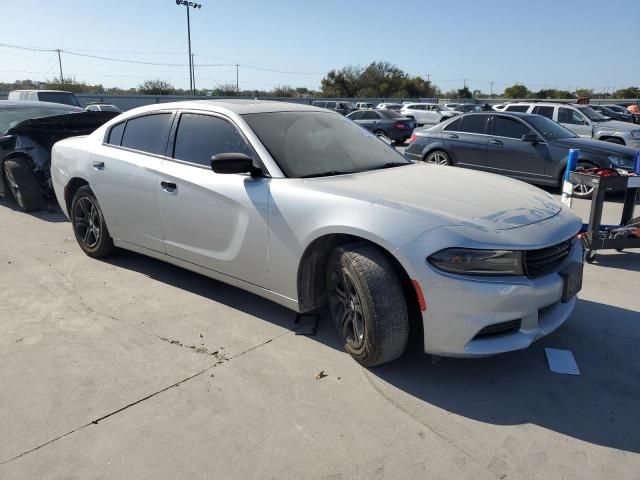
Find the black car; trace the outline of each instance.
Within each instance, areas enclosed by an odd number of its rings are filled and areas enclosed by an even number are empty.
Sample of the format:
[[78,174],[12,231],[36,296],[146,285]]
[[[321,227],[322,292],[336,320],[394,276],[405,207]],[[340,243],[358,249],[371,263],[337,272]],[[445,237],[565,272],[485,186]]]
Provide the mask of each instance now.
[[[497,173],[540,185],[560,186],[570,149],[580,149],[578,168],[601,167],[612,167],[633,170],[636,149],[612,143],[579,137],[559,124],[541,115],[516,112],[491,112],[487,111],[463,115],[430,128],[416,130],[404,154],[411,160],[422,160],[432,164],[451,165]],[[579,184],[574,191],[577,196],[588,197],[594,188]]]
[[626,113],[617,111],[607,106],[601,105],[589,105],[592,109],[600,113],[605,116],[610,118],[616,120],[632,123],[634,122],[634,118],[631,113],[627,111]]
[[404,116],[393,110],[371,109],[373,110],[361,110],[350,113],[347,117],[368,130],[373,132],[378,135],[383,135],[398,143],[403,143],[410,138],[417,125],[415,120]]
[[0,101],[0,196],[4,197],[10,192],[16,200],[20,208],[26,211],[37,210],[44,206],[45,199],[54,196],[51,182],[50,163],[51,150],[55,142],[68,137],[88,134],[118,114],[114,112],[88,112],[78,107],[46,102],[15,101]]
[[351,112],[355,110],[355,106],[349,102],[341,101],[326,101],[315,101],[311,104],[318,107],[323,108],[337,112],[343,115],[347,115]]

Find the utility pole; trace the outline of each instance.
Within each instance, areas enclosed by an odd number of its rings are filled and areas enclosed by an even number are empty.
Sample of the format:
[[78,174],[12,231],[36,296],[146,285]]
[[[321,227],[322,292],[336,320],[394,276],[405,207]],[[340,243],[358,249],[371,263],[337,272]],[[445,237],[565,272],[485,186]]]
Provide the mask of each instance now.
[[188,41],[188,55],[189,63],[190,85],[191,94],[194,95],[195,93],[195,83],[193,75],[194,71],[193,69],[191,48],[190,25],[190,8],[198,9],[202,8],[202,5],[197,3],[184,0],[175,0],[177,6],[184,5],[186,8],[187,19]]
[[65,83],[64,82],[62,69],[61,56],[61,50],[57,48],[57,52],[59,61],[60,79],[61,84]]
[[239,93],[239,64],[236,64],[236,92]]
[[430,82],[430,78],[431,74],[427,73],[426,75],[427,79],[427,82]]
[[493,87],[494,83],[492,80],[490,83],[490,98],[493,98]]
[[195,54],[192,53],[191,56],[191,68],[192,76],[193,88],[194,94],[196,89],[195,72],[195,62],[194,58]]

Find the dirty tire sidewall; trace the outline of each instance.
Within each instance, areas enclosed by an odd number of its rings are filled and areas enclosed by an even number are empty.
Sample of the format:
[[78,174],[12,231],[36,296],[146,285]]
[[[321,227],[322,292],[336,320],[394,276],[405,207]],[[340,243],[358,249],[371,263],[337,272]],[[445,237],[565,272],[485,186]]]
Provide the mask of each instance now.
[[[330,257],[327,275],[327,286],[331,313],[346,351],[363,366],[370,367],[391,361],[401,356],[404,352],[408,343],[409,327],[408,309],[400,280],[391,262],[383,251],[373,245],[361,243],[336,248]],[[361,301],[364,321],[363,344],[355,349],[347,340],[342,331],[337,297],[333,290],[332,274],[344,268],[353,280],[353,284]]]
[[40,184],[33,171],[27,159],[22,157],[15,157],[10,159],[5,160],[3,168],[7,186],[13,195],[20,208],[25,211],[32,211],[44,208],[44,197],[42,193]]
[[[109,256],[115,249],[113,242],[108,230],[104,217],[97,200],[90,187],[85,185],[78,189],[73,198],[70,213],[73,231],[80,248],[89,256],[93,258],[101,258]],[[92,247],[88,247],[80,237],[76,225],[76,219],[80,216],[78,213],[80,208],[79,203],[83,197],[89,197],[96,207],[97,213],[99,220],[100,238],[96,245]]]

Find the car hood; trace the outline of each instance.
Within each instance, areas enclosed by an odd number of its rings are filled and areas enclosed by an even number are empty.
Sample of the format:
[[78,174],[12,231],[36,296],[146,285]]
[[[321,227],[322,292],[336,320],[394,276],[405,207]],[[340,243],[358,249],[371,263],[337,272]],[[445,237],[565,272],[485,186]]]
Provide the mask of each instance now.
[[638,126],[634,124],[617,120],[611,120],[603,122],[595,122],[595,129],[598,131],[608,130],[613,131],[624,131],[629,132],[638,129]]
[[636,150],[630,147],[610,142],[604,142],[600,140],[596,140],[579,137],[574,138],[558,139],[551,142],[552,145],[564,148],[577,148],[584,151],[588,151],[593,153],[606,154],[616,154],[626,156],[635,156]]
[[500,230],[516,228],[538,222],[554,216],[560,212],[562,206],[544,191],[519,181],[488,173],[419,163],[413,165],[331,177],[324,177],[304,180],[307,188],[412,213],[425,218],[431,226],[442,225],[455,225],[472,226],[490,230]]
[[96,129],[119,114],[116,112],[94,112],[82,111],[80,112],[26,120],[17,124],[6,132],[7,135],[22,135],[30,138],[47,149],[51,149],[54,143],[65,138],[73,136],[87,135],[91,133]]

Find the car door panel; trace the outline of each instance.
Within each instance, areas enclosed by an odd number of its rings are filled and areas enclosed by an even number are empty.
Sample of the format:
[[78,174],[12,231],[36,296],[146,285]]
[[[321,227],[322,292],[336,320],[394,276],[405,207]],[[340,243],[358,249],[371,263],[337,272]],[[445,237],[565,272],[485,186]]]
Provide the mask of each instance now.
[[[466,131],[460,126],[462,121],[468,121],[468,117],[462,117],[448,125],[442,133],[442,136],[449,152],[453,157],[456,166],[477,169],[484,169],[487,161],[487,136],[479,131],[484,131],[484,127],[475,131],[477,132]],[[483,123],[486,125],[486,118]]]

